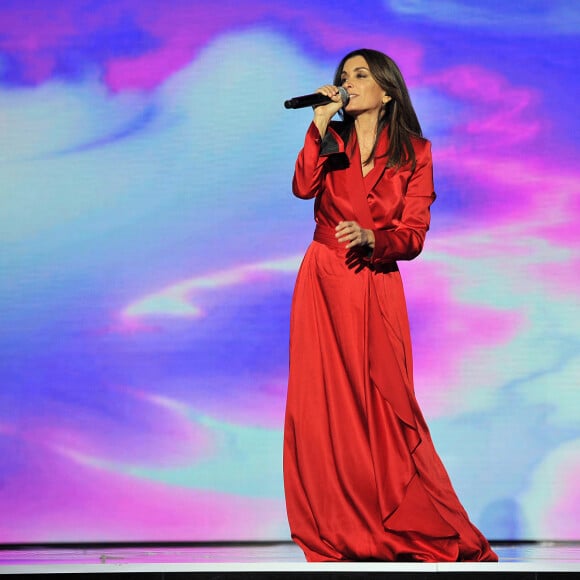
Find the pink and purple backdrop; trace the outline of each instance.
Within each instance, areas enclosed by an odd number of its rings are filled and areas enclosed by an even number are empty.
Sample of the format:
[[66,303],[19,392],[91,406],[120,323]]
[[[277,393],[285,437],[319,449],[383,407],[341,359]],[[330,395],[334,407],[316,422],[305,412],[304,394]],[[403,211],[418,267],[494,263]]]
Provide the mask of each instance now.
[[2,1],[0,13],[0,543],[243,540],[287,539],[281,475],[281,446],[287,360],[289,302],[296,270],[312,234],[312,204],[291,198],[292,166],[311,113],[283,110],[282,101],[328,82],[341,55],[362,45],[388,52],[402,67],[425,132],[433,143],[437,199],[425,252],[415,261],[402,265],[412,322],[417,393],[455,486],[475,522],[493,539],[580,539],[580,370],[579,253],[580,185],[577,102],[580,11],[575,2],[540,0],[515,3],[448,1],[289,2],[99,1]]

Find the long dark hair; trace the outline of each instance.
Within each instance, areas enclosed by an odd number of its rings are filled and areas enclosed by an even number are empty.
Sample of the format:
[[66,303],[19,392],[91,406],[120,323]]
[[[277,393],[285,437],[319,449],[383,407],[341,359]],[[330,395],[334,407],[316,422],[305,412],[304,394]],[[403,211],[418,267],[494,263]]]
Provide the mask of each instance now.
[[[411,143],[411,136],[422,137],[422,131],[411,101],[406,84],[399,68],[393,60],[385,54],[375,50],[362,48],[355,50],[344,56],[337,68],[334,79],[334,84],[339,87],[342,83],[341,78],[345,62],[355,56],[362,56],[368,64],[371,76],[392,99],[383,106],[383,111],[378,120],[377,134],[371,153],[364,163],[368,163],[374,158],[379,136],[384,129],[388,130],[389,142],[387,167],[400,167],[410,162],[413,170],[416,162],[414,150]],[[347,135],[353,129],[354,119],[343,110],[340,113],[348,130]]]

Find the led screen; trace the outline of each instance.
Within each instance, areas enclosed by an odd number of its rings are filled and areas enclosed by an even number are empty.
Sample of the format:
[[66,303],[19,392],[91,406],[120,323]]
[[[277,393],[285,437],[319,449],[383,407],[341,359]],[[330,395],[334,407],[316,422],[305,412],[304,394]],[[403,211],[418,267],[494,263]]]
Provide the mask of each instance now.
[[455,487],[475,523],[492,539],[576,539],[580,537],[579,257],[580,183],[577,110],[580,13],[575,1],[541,0],[508,3],[459,1],[265,2],[2,0],[0,16],[0,543],[256,540],[288,539],[281,473],[282,428],[286,388],[289,308],[295,274],[313,231],[312,204],[291,197],[293,165],[311,117],[310,110],[286,111],[282,102],[329,82],[340,58],[352,48],[369,47],[389,53],[402,68],[424,131],[433,144],[437,197],[424,253],[402,267],[412,326],[416,392]]

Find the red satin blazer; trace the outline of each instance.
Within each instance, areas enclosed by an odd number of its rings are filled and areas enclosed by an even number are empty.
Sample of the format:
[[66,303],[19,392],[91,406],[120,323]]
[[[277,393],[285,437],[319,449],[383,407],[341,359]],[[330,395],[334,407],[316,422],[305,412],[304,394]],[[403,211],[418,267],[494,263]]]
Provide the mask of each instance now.
[[410,163],[399,169],[387,168],[387,156],[388,140],[387,131],[383,131],[377,145],[374,168],[364,177],[361,169],[359,149],[354,129],[346,145],[340,134],[343,124],[339,122],[332,122],[323,140],[314,122],[310,126],[306,135],[304,146],[297,159],[293,183],[293,193],[298,197],[305,199],[316,197],[315,208],[315,220],[317,224],[334,229],[339,221],[356,221],[364,228],[373,230],[375,237],[375,249],[370,259],[374,264],[413,259],[421,252],[430,221],[430,206],[435,199],[430,141],[420,138],[411,138],[416,158],[416,165],[413,171]]

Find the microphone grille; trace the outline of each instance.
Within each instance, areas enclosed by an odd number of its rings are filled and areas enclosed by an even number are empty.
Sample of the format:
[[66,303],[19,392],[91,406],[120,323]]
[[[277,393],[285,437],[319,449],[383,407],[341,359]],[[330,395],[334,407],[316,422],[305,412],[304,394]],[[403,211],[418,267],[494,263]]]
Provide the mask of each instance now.
[[349,100],[350,96],[347,91],[344,87],[338,87],[338,90],[342,100],[343,107],[346,106]]

